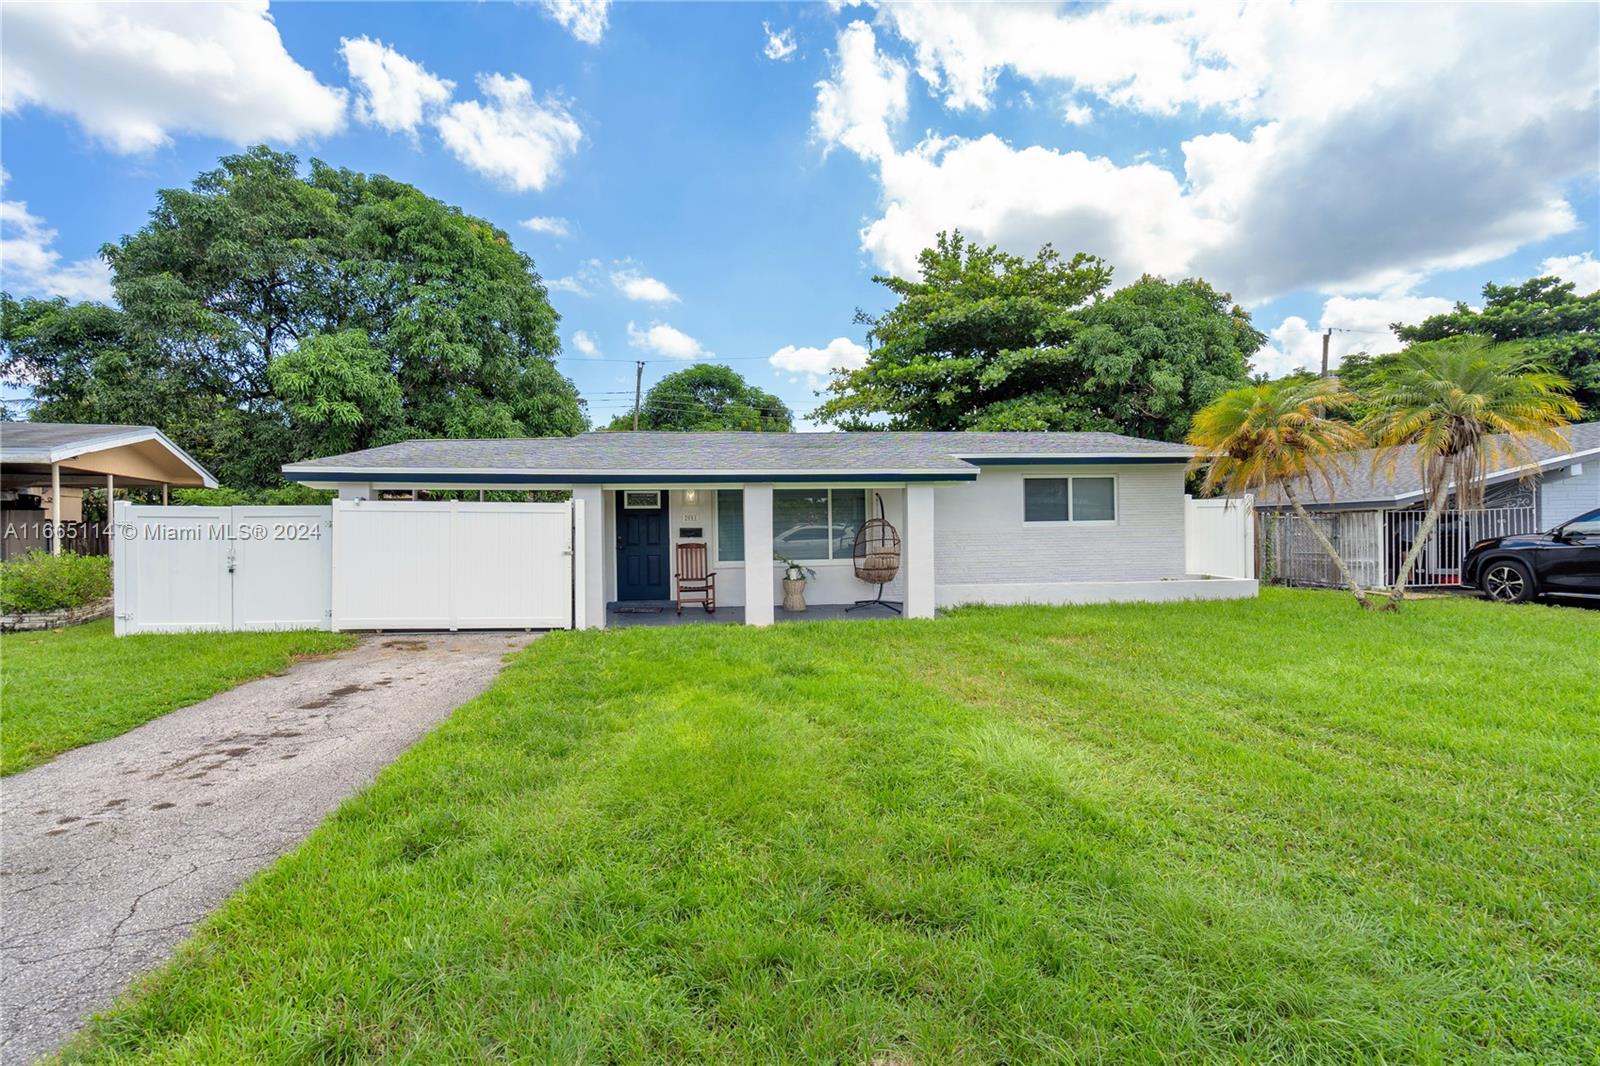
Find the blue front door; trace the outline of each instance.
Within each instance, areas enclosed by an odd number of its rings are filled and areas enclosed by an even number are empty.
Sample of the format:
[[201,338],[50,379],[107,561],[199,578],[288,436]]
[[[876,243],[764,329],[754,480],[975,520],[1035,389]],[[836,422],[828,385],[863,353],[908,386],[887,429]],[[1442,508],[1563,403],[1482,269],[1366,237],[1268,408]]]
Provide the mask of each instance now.
[[669,598],[668,550],[666,492],[659,492],[659,505],[653,508],[639,506],[643,493],[618,491],[617,495],[618,601],[665,600]]

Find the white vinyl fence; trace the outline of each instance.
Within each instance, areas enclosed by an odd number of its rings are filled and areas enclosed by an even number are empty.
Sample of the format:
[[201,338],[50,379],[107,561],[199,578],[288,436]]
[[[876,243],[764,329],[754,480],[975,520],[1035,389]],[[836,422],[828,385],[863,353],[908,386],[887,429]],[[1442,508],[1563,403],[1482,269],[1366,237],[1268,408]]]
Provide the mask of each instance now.
[[331,509],[327,507],[182,507],[143,506],[117,502],[111,544],[114,580],[114,627],[117,634],[149,632],[329,628]]
[[574,625],[574,544],[581,544],[581,506],[572,504],[339,501],[331,507],[149,507],[117,503],[112,545],[116,634],[205,630],[563,628]]
[[573,504],[564,503],[381,502],[339,501],[334,504],[333,625],[340,629],[565,628],[573,625]]
[[1201,499],[1185,496],[1185,526],[1186,574],[1249,579],[1255,578],[1255,558],[1253,496],[1247,495],[1237,498]]

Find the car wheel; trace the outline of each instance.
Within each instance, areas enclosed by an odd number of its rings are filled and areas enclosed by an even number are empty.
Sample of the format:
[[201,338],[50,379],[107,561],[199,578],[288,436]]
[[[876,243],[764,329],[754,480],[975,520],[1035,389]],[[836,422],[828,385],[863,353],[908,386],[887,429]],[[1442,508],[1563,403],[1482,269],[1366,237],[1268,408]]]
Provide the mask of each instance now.
[[1492,562],[1485,568],[1483,580],[1484,590],[1490,598],[1499,602],[1510,603],[1528,602],[1534,596],[1534,588],[1531,573],[1523,564],[1514,560],[1505,559]]

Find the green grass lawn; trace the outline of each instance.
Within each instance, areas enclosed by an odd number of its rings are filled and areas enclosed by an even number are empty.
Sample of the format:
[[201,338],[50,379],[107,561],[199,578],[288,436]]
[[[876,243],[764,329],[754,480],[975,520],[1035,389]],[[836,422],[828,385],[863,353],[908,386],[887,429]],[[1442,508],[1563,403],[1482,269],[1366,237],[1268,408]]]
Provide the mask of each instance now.
[[33,767],[67,750],[122,734],[151,719],[252,679],[282,670],[297,656],[322,653],[350,646],[353,637],[325,632],[156,634],[115,638],[110,620],[61,629],[0,636],[0,774],[8,775]]
[[940,620],[550,634],[289,856],[247,886],[182,951],[67,1050],[69,1061],[276,1062],[775,1062],[864,1063],[1189,1061],[1596,1062],[1600,1030],[1600,612],[1439,599],[1409,603],[1401,614],[1361,614],[1339,594],[1268,591],[1258,601],[1069,609],[970,609]]

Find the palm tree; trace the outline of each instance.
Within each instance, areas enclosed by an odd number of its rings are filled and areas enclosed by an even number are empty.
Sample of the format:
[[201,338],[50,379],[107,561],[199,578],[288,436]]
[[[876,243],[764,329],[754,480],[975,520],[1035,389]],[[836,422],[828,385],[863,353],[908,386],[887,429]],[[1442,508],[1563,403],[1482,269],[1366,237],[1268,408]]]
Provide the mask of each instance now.
[[1373,412],[1362,425],[1377,450],[1373,469],[1382,467],[1391,477],[1403,454],[1410,450],[1420,470],[1429,509],[1402,563],[1388,597],[1391,608],[1401,605],[1411,572],[1453,490],[1458,508],[1482,507],[1486,476],[1502,466],[1524,467],[1524,478],[1537,476],[1537,466],[1528,446],[1536,442],[1564,448],[1567,442],[1561,430],[1582,408],[1570,395],[1571,383],[1538,363],[1520,344],[1497,344],[1485,337],[1465,336],[1414,345],[1404,351],[1375,384],[1369,397]]
[[1226,393],[1194,416],[1187,442],[1202,451],[1191,462],[1191,469],[1207,466],[1202,492],[1255,493],[1278,485],[1297,515],[1313,533],[1362,607],[1373,606],[1345,561],[1317,523],[1308,515],[1294,487],[1298,480],[1313,485],[1318,478],[1331,489],[1334,476],[1343,477],[1338,457],[1366,445],[1366,439],[1354,424],[1329,415],[1349,407],[1359,398],[1332,379],[1288,379],[1237,388]]

